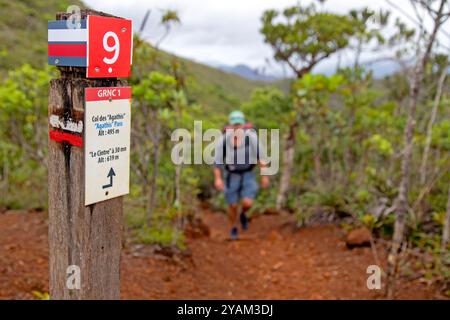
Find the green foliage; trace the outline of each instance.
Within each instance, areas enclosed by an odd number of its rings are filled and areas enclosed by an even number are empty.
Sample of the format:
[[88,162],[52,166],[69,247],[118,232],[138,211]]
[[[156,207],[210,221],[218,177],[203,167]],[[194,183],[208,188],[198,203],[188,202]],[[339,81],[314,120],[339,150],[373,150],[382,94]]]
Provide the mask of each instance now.
[[144,226],[136,232],[136,236],[138,241],[145,244],[158,244],[165,247],[175,246],[181,249],[185,249],[184,236],[182,232],[173,226],[158,226],[160,225],[150,227]]
[[360,222],[370,230],[372,230],[377,229],[381,227],[383,223],[382,221],[377,219],[377,218],[370,214],[365,214],[360,217]]
[[292,105],[289,97],[278,89],[274,88],[261,88],[255,90],[252,95],[250,101],[243,104],[242,110],[251,121],[255,124],[257,128],[266,128],[264,129],[280,128],[280,124],[289,122],[289,116],[292,111]]
[[35,290],[33,292],[32,290],[33,297],[34,295],[37,299],[42,300],[50,300],[50,296],[48,292],[42,292]]
[[180,23],[181,23],[181,21],[178,15],[177,11],[168,9],[170,10],[168,10],[164,11],[162,16],[161,19],[161,24]]
[[329,77],[322,74],[308,74],[293,83],[293,93],[297,103],[301,106],[303,114],[317,113],[322,113],[327,105],[328,100],[331,94],[335,92],[343,84],[344,78],[339,75],[333,75]]
[[8,207],[19,208],[31,206],[42,208],[46,206],[46,193],[32,193],[26,197],[22,196],[31,188],[42,189],[42,181],[46,181],[46,168],[45,163],[47,151],[47,106],[48,82],[54,74],[54,69],[50,68],[39,70],[28,65],[24,65],[17,69],[9,72],[7,78],[2,81],[0,88],[0,168],[3,173],[0,188],[3,188],[6,195],[0,199],[0,203]]
[[319,11],[314,3],[307,6],[298,5],[287,8],[281,12],[273,10],[265,11],[261,19],[262,23],[261,33],[263,34],[265,42],[269,44],[274,50],[274,56],[276,60],[286,63],[299,78],[306,74],[318,63],[331,55],[347,46],[351,37],[362,28],[362,23],[358,20],[342,15]]
[[439,234],[432,234],[426,233],[420,230],[420,229],[417,229],[413,230],[409,237],[410,240],[414,246],[423,249],[433,251],[436,253],[440,253],[441,242],[441,238]]
[[441,227],[443,227],[445,222],[444,222],[445,220],[446,212],[442,210],[443,211],[433,212],[433,213],[431,217],[433,222],[434,222],[440,226]]
[[377,12],[366,7],[359,10],[356,9],[350,10],[349,15],[358,23],[359,21],[359,28],[357,32],[357,37],[363,42],[367,43],[376,38],[378,46],[379,46],[385,43],[385,39],[381,31],[383,27],[387,26],[388,22],[389,22],[390,12],[381,10]]
[[370,137],[364,141],[363,145],[367,148],[372,148],[380,154],[385,156],[389,156],[393,154],[393,148],[390,142],[379,134],[375,134]]
[[133,88],[133,95],[137,101],[147,107],[154,109],[162,109],[169,108],[173,102],[175,98],[176,80],[173,76],[154,71],[150,73],[147,77],[145,77],[137,84]]
[[450,150],[450,120],[446,119],[438,123],[433,127],[432,136],[432,143],[433,147],[445,149],[443,150]]

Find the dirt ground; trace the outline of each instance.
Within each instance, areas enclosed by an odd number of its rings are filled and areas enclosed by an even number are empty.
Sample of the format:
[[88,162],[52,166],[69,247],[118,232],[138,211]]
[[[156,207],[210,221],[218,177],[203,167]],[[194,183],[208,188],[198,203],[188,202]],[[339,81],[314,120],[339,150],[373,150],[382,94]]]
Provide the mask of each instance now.
[[[153,253],[149,246],[127,245],[122,254],[121,299],[381,299],[381,291],[367,289],[366,282],[367,278],[366,267],[375,263],[371,248],[357,248],[350,250],[346,248],[342,231],[335,225],[309,227],[298,230],[293,228],[292,217],[279,215],[260,216],[251,221],[250,230],[238,241],[229,241],[225,215],[204,210],[202,219],[210,229],[210,235],[205,237],[189,238],[187,242],[189,254],[171,256]],[[36,299],[32,291],[48,292],[48,260],[47,227],[45,212],[16,212],[10,211],[0,215],[0,299]],[[443,298],[434,287],[418,279],[413,281],[399,280],[397,299],[430,299]],[[385,262],[385,253],[383,248],[377,248],[383,265]]]

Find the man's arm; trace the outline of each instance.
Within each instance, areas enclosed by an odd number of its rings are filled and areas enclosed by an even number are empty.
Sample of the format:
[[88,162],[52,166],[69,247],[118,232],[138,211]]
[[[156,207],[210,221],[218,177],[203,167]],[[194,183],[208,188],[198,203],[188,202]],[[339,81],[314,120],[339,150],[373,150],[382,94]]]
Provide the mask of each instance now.
[[[270,183],[268,175],[262,175],[261,173],[261,187],[264,189],[268,188]],[[267,163],[264,161],[260,159],[258,162],[260,170],[267,167]]]
[[219,191],[223,191],[224,189],[224,184],[223,182],[221,169],[218,167],[214,167],[214,182],[215,188],[219,190]]
[[[261,172],[262,169],[267,167],[267,163],[264,157],[265,153],[265,151],[264,147],[260,142],[256,133],[255,131],[251,138],[253,150],[254,154],[256,154],[256,158]],[[261,173],[261,187],[264,189],[268,187],[269,185],[269,177],[266,175],[262,175]]]
[[213,168],[214,176],[214,182],[215,188],[219,190],[219,191],[223,191],[224,189],[224,185],[222,177],[222,173],[221,168],[225,165],[223,164],[224,160],[223,149],[223,144],[226,142],[223,134],[218,141],[217,145],[216,146],[215,153],[214,170]]

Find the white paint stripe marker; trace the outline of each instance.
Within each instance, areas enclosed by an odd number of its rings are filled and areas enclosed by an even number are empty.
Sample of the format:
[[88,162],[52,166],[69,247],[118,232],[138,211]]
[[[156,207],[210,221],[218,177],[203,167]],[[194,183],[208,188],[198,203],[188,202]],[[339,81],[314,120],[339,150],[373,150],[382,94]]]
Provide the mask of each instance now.
[[59,128],[68,131],[76,133],[82,133],[83,129],[83,122],[81,121],[76,122],[71,119],[69,119],[66,121],[62,120],[56,115],[51,115],[49,121],[52,127],[55,128]]
[[87,40],[87,29],[48,29],[48,42],[86,42]]

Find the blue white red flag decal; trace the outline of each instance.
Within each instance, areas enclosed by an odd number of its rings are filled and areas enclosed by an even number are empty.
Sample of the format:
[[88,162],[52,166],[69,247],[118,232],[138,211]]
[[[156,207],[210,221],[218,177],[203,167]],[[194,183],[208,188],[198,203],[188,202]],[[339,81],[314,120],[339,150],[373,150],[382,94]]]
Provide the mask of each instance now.
[[79,27],[81,28],[74,29],[69,27],[66,20],[60,20],[56,21],[48,21],[48,64],[60,66],[72,66],[87,67],[87,39],[88,37],[86,25],[86,20],[81,20]]

